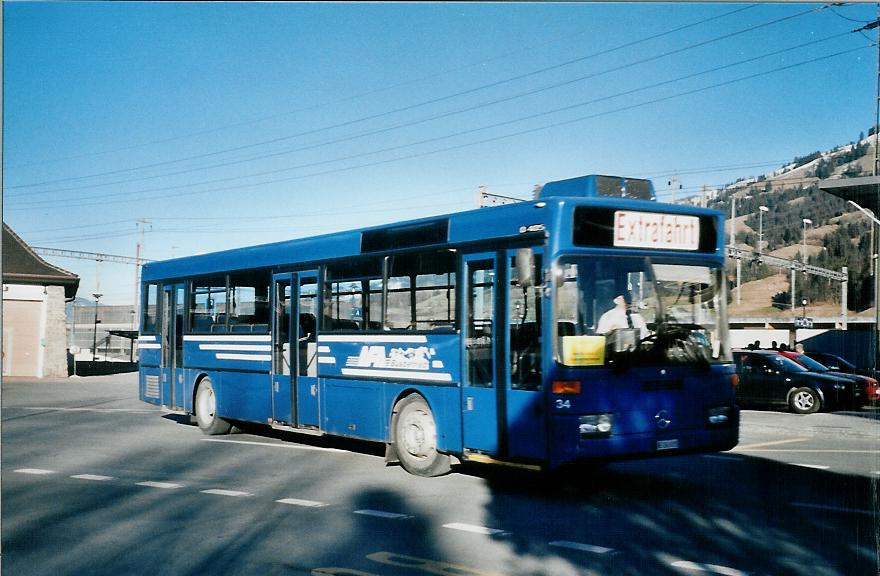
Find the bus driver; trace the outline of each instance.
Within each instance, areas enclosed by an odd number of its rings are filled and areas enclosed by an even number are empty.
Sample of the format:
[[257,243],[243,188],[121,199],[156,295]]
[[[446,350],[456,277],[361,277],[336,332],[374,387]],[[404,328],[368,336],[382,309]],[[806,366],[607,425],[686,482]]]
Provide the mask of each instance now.
[[649,332],[644,318],[637,312],[630,311],[631,298],[629,293],[617,295],[613,300],[615,306],[606,312],[600,317],[597,328],[597,334],[606,334],[618,329],[636,328],[640,330],[640,334]]

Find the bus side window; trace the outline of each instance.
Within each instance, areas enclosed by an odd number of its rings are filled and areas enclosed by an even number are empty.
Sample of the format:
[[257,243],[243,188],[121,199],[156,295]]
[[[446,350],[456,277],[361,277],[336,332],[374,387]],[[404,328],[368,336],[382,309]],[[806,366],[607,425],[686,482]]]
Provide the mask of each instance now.
[[191,290],[190,309],[190,326],[192,331],[198,333],[210,333],[225,332],[226,328],[227,302],[226,276],[207,278],[193,281]]
[[442,330],[451,331],[455,329],[456,307],[456,277],[455,272],[456,260],[454,252],[446,250],[414,253],[395,256],[392,260],[388,282],[387,308],[385,318],[385,329],[395,331],[426,330]]
[[141,324],[141,334],[156,334],[158,327],[158,317],[157,319],[158,308],[159,288],[158,284],[153,283],[145,285],[144,293],[143,316]]
[[381,319],[382,261],[378,256],[365,259],[341,262],[327,266],[324,288],[322,330],[334,331],[367,330]]
[[270,317],[269,300],[269,290],[270,276],[268,271],[256,271],[230,275],[229,302],[230,311],[229,318],[230,331],[235,332],[268,333],[268,329]]

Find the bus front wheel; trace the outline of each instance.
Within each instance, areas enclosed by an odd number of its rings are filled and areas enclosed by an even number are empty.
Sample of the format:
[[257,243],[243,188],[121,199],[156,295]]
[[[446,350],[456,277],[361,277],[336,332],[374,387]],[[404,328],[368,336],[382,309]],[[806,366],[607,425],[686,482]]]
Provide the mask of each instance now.
[[220,435],[229,433],[232,427],[230,423],[216,415],[216,409],[217,405],[215,392],[210,378],[204,378],[200,383],[197,390],[195,400],[195,413],[197,424],[204,433],[210,435]]
[[417,394],[412,394],[399,402],[396,407],[393,422],[393,440],[398,457],[404,469],[415,475],[427,477],[439,476],[450,472],[451,464],[450,457],[437,451],[437,430],[432,411],[425,400]]

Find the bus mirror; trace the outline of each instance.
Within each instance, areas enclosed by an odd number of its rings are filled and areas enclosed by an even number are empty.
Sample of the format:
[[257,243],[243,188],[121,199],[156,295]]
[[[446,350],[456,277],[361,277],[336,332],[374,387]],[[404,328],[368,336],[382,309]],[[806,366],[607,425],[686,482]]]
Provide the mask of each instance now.
[[535,279],[534,274],[535,260],[534,251],[530,248],[522,248],[517,250],[515,259],[516,263],[517,277],[519,284],[524,290],[535,286]]

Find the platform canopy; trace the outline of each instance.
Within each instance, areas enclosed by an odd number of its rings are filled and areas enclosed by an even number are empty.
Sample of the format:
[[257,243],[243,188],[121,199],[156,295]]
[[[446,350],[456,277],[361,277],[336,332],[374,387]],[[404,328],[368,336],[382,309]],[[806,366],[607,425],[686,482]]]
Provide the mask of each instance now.
[[872,211],[876,217],[880,217],[880,176],[868,176],[863,177],[832,179],[821,180],[818,184],[819,189],[823,191],[855,203],[864,208]]

